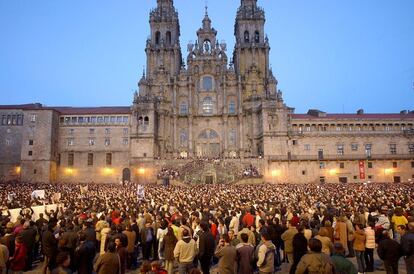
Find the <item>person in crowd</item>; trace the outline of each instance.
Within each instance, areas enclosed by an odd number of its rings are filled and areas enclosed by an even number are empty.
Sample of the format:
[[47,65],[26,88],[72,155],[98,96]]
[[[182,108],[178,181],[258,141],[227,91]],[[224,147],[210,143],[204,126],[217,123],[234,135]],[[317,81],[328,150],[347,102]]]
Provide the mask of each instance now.
[[22,273],[26,266],[27,257],[27,253],[28,251],[26,246],[24,245],[23,240],[21,236],[17,236],[15,239],[15,248],[13,256],[9,257],[10,265],[9,269],[10,269],[12,274],[20,274]]
[[400,227],[399,232],[400,232],[402,236],[401,237],[402,249],[405,261],[407,274],[414,274],[414,226],[414,222],[410,222],[409,224],[408,222],[408,230],[402,229]]
[[248,243],[248,235],[242,232],[241,236],[242,242],[238,244],[237,244],[236,248],[237,258],[237,267],[238,265],[237,272],[239,274],[251,274],[253,273],[254,253],[254,246]]
[[42,240],[42,249],[44,256],[44,262],[43,266],[42,271],[43,274],[47,274],[47,270],[52,271],[56,266],[56,258],[58,246],[58,242],[54,234],[54,231],[58,224],[53,221],[52,221],[48,223],[48,225],[47,230],[43,233]]
[[302,257],[307,253],[308,249],[308,241],[304,234],[305,226],[300,226],[298,230],[298,233],[294,235],[292,243],[293,249],[293,263],[290,269],[290,274],[295,273],[296,269],[297,266]]
[[312,238],[309,242],[310,253],[304,255],[301,259],[296,269],[295,274],[314,273],[331,274],[335,273],[335,268],[331,259],[326,254],[322,253],[322,243],[317,239]]
[[365,272],[373,272],[374,270],[374,250],[376,245],[375,238],[375,233],[374,226],[375,228],[375,223],[371,221],[369,221],[368,225],[364,230],[366,238],[365,243],[365,251],[364,255],[366,267]]
[[355,225],[353,248],[355,252],[357,261],[358,269],[358,273],[362,273],[365,271],[366,267],[364,255],[365,253],[365,249],[366,235],[362,228],[363,228],[363,224],[357,223]]
[[400,244],[396,241],[390,238],[389,235],[388,231],[383,230],[385,231],[381,232],[383,233],[383,239],[379,242],[377,251],[380,259],[383,260],[385,268],[387,274],[398,274],[398,262],[400,258],[403,255],[403,251]]
[[230,240],[228,235],[224,234],[219,241],[219,243],[216,248],[215,255],[219,260],[217,269],[218,273],[227,274],[234,274],[236,269],[237,253],[236,248],[230,244]]
[[180,274],[184,274],[189,273],[190,269],[192,269],[193,265],[193,261],[196,256],[198,252],[196,242],[189,236],[189,232],[187,230],[183,230],[183,234],[182,232],[183,237],[182,239],[178,241],[174,249],[174,257],[177,261],[179,265],[179,272]]
[[133,261],[135,249],[135,245],[136,235],[135,231],[132,230],[132,228],[131,224],[127,224],[126,227],[126,228],[122,233],[126,235],[128,241],[126,249],[127,253],[127,269],[131,269],[132,264],[133,266]]
[[262,243],[258,249],[258,255],[257,266],[259,270],[259,273],[273,273],[274,271],[274,260],[276,248],[272,242],[271,239],[270,235],[266,232],[265,231],[262,235]]
[[76,248],[74,256],[74,264],[78,274],[92,274],[93,270],[93,262],[95,255],[96,252],[94,242],[88,239],[87,238],[87,234],[82,231],[79,235],[79,239],[80,245]]
[[165,267],[168,273],[169,274],[173,274],[174,260],[174,249],[176,245],[177,241],[177,239],[171,227],[167,227],[167,232],[163,239],[162,246],[162,248],[164,252],[165,263]]
[[50,273],[53,274],[72,274],[72,270],[70,269],[71,259],[70,254],[67,252],[61,252],[57,254],[56,261],[57,267]]
[[8,247],[0,243],[0,273],[2,274],[6,274],[7,272],[7,263],[9,259],[9,252]]
[[107,250],[104,254],[100,254],[96,261],[94,265],[94,271],[98,274],[107,274],[112,273],[117,274],[121,272],[120,258],[117,252],[116,251],[116,245],[114,242],[110,242],[109,244],[108,242]]
[[289,264],[293,264],[294,259],[293,256],[293,239],[294,237],[298,232],[297,228],[291,223],[287,230],[281,235],[281,239],[283,240],[284,244],[284,251],[285,253]]
[[199,251],[198,256],[203,274],[208,274],[210,273],[210,269],[211,263],[215,250],[215,242],[214,237],[211,232],[210,233],[208,222],[207,224],[204,220],[200,225],[201,229],[200,234],[198,240],[198,245]]
[[331,240],[328,236],[328,233],[326,227],[321,227],[319,230],[318,235],[314,236],[316,237],[313,237],[321,241],[322,245],[322,252],[329,256],[331,255],[333,248],[333,244]]
[[345,250],[342,244],[342,243],[338,242],[334,244],[333,254],[331,258],[332,261],[335,268],[335,273],[340,274],[358,274],[357,270],[352,262],[345,258]]

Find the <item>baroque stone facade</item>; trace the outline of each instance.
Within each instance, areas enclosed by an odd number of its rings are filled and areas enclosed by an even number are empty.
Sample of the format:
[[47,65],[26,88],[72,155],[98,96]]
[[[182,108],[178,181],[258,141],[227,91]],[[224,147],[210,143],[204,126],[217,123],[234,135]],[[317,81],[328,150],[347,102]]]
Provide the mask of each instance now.
[[[200,177],[198,181],[214,178],[214,182],[235,181],[244,167],[252,163],[258,168],[266,182],[340,182],[385,181],[407,181],[414,178],[414,113],[408,111],[397,114],[364,114],[362,110],[355,114],[329,114],[313,109],[306,114],[295,114],[294,109],[286,106],[269,64],[270,43],[265,34],[265,13],[257,4],[257,0],[242,0],[237,11],[234,32],[236,44],[230,60],[226,43],[220,41],[208,15],[207,8],[195,41],[188,44],[185,57],[180,45],[180,28],[178,14],[171,0],[157,0],[157,7],[150,12],[150,37],[146,43],[147,64],[131,107],[83,108],[57,107],[45,107],[39,104],[11,106],[0,106],[1,126],[0,175],[5,179],[21,178],[26,181],[55,181],[112,182],[127,179],[144,182],[155,181],[157,172],[164,166],[174,166],[185,177]],[[222,166],[207,165],[195,175],[188,167],[195,158],[221,158]]]

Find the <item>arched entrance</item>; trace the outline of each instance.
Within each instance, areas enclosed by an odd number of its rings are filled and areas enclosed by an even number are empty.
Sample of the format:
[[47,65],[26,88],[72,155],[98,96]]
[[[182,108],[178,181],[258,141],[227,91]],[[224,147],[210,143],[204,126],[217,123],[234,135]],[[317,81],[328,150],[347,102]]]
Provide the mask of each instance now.
[[129,183],[131,180],[131,173],[129,168],[124,168],[122,172],[122,182],[128,181]]
[[211,129],[204,129],[198,136],[198,137],[196,145],[196,155],[199,157],[219,157],[221,152],[220,145],[220,138],[217,132]]

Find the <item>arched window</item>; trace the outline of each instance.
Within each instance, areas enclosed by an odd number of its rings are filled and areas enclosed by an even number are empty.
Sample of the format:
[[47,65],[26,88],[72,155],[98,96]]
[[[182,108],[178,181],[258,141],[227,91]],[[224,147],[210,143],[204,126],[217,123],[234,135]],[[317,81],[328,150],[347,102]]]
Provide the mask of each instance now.
[[202,82],[202,86],[204,91],[212,91],[213,89],[213,78],[210,76],[205,76],[204,78],[203,76]]
[[248,31],[246,30],[244,33],[244,41],[245,43],[249,43],[250,41],[250,36]]
[[172,32],[168,31],[166,33],[166,42],[169,47],[171,44],[171,33]]
[[145,116],[144,121],[144,125],[149,125],[149,117],[147,116]]
[[143,118],[141,115],[138,119],[138,124],[141,125],[143,124]]
[[236,114],[236,105],[234,101],[230,101],[229,104],[229,106],[228,110],[229,114]]
[[158,30],[155,34],[155,44],[158,45],[160,44],[160,40],[161,36],[160,38],[161,35],[159,31]]
[[259,31],[255,31],[254,38],[255,43],[259,43],[260,41],[260,35]]
[[204,114],[212,114],[213,112],[213,101],[211,97],[205,97],[202,103],[202,109]]

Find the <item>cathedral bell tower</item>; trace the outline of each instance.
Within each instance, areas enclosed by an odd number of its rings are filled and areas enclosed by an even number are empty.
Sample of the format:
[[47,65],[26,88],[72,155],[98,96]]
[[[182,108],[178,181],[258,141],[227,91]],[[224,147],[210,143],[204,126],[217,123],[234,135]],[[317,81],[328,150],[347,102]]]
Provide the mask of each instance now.
[[237,12],[234,34],[236,39],[234,54],[233,56],[236,73],[246,77],[249,72],[259,73],[261,78],[265,78],[269,77],[269,53],[270,49],[268,40],[264,33],[265,15],[264,10],[257,6],[257,0],[241,0],[241,4]]
[[147,78],[152,79],[157,72],[161,70],[171,77],[178,75],[181,67],[182,58],[179,38],[180,36],[180,28],[179,24],[178,13],[175,9],[173,4],[173,0],[157,0],[157,7],[150,12],[150,17],[149,21],[150,25],[150,36],[147,41],[146,49],[147,61]]

